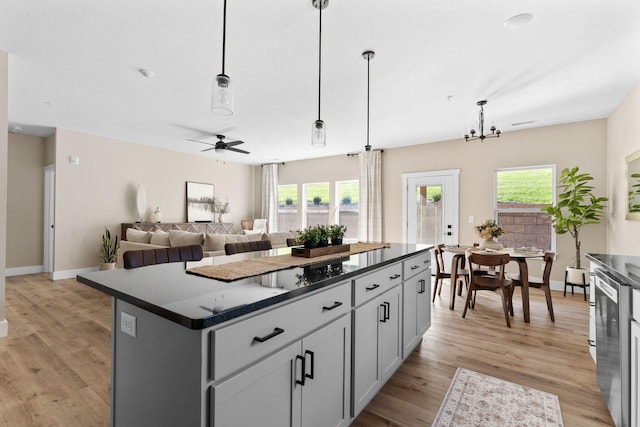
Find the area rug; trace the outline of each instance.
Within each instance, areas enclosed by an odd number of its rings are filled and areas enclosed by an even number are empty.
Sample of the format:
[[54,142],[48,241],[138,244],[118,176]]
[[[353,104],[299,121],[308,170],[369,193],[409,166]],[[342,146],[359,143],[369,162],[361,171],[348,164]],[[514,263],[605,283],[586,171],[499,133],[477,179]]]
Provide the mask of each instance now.
[[196,267],[187,269],[186,273],[223,281],[227,282],[294,267],[302,267],[316,263],[337,259],[356,254],[389,247],[389,243],[372,243],[358,242],[350,245],[350,251],[311,258],[297,257],[289,254],[283,255],[263,257],[217,265]]
[[504,426],[541,427],[563,426],[559,401],[556,395],[502,380],[497,378],[462,368],[458,368],[434,421],[431,427],[460,426],[485,426],[500,427]]

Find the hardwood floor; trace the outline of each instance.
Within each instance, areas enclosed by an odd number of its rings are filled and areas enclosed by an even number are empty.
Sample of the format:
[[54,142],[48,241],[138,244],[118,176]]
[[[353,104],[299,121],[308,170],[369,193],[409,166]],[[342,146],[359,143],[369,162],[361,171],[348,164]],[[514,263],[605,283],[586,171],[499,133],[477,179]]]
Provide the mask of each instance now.
[[[581,295],[562,297],[561,293],[553,292],[556,323],[550,322],[542,292],[532,291],[530,325],[523,322],[518,290],[514,297],[516,314],[511,329],[506,327],[497,295],[480,293],[475,310],[470,310],[465,320],[461,318],[461,299],[456,299],[456,311],[448,310],[447,284],[432,306],[432,326],[419,346],[354,422],[353,426],[429,426],[435,416],[457,367],[463,367],[559,395],[565,426],[608,426],[613,425],[595,382],[595,367],[587,352],[588,308]],[[73,280],[50,281],[46,275],[26,275],[6,278],[6,317],[9,322],[9,337],[0,338],[0,426],[107,426],[109,421],[110,334],[111,298]]]

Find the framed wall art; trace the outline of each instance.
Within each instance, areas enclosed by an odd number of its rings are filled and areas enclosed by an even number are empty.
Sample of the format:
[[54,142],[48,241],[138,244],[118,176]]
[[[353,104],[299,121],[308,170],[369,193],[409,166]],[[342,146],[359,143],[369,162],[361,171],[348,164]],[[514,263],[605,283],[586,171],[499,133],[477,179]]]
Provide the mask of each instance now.
[[215,196],[214,189],[214,185],[212,184],[193,182],[186,182],[186,196],[187,222],[213,222],[215,212],[214,203]]

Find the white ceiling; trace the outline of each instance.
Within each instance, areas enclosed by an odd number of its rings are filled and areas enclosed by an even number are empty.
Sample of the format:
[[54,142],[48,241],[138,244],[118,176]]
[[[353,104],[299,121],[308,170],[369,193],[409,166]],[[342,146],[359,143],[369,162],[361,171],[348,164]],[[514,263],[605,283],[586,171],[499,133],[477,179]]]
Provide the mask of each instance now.
[[[221,72],[222,0],[56,0],[0,0],[0,49],[9,52],[9,127],[21,126],[25,133],[44,135],[59,127],[197,154],[206,146],[184,140],[222,131],[231,139],[241,139],[250,155],[226,153],[227,161],[256,164],[358,152],[366,144],[366,62],[360,54],[370,48],[377,53],[371,61],[371,146],[386,148],[459,138],[478,115],[477,100],[488,99],[484,117],[507,133],[522,129],[607,117],[640,79],[640,0],[386,0],[332,0],[323,14],[322,118],[329,128],[326,148],[311,148],[311,124],[317,117],[318,13],[309,0],[228,0],[226,72],[235,84],[235,113],[227,118],[209,112],[212,77]],[[532,22],[520,29],[506,29],[504,23],[509,17],[525,12],[533,14]],[[150,69],[155,77],[145,78],[137,70]],[[214,150],[202,154],[216,159]]]

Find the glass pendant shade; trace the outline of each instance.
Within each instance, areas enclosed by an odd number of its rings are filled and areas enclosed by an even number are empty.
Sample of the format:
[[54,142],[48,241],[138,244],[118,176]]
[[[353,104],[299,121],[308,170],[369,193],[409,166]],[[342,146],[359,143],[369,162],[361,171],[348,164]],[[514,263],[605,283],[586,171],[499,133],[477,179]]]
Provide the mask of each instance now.
[[326,124],[321,120],[315,120],[312,126],[312,146],[322,147],[326,146]]
[[233,88],[231,80],[226,74],[219,74],[214,78],[211,100],[211,111],[221,115],[233,115]]

